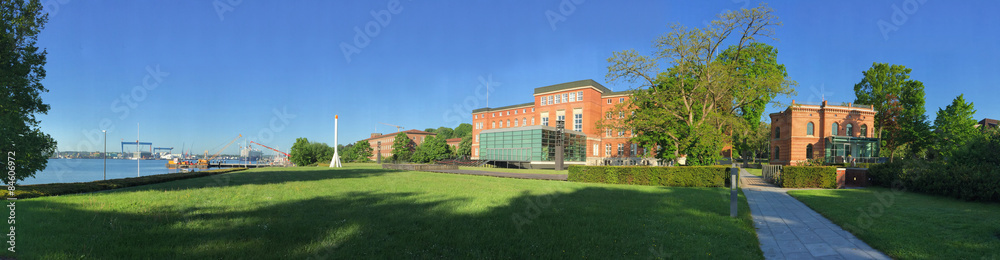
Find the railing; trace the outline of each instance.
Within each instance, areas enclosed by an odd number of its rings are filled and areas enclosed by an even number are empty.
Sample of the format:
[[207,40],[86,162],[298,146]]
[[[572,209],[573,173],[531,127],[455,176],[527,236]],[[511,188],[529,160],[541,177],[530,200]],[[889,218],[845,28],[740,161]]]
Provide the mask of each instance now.
[[778,165],[767,165],[762,167],[762,175],[764,180],[770,183],[778,185],[780,183],[781,177],[782,166]]

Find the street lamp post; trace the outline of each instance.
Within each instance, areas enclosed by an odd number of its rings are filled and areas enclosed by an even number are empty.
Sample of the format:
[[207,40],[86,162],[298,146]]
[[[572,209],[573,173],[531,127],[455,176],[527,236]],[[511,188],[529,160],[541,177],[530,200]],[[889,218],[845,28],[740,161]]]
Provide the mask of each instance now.
[[104,134],[104,152],[102,158],[103,156],[104,164],[104,180],[106,180],[106,167],[107,147],[107,141],[106,134],[107,130],[102,130],[102,131]]
[[565,136],[564,127],[564,120],[557,120],[557,133],[558,135],[556,139],[555,156],[555,170],[562,170],[564,165],[564,141],[565,143],[564,134]]

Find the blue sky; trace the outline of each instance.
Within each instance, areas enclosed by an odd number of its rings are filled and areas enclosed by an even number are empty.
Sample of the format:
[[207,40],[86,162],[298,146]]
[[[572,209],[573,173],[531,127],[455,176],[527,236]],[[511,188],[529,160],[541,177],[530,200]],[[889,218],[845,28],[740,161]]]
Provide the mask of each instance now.
[[[616,91],[628,89],[628,85],[606,83],[607,59],[614,51],[632,49],[651,54],[653,40],[666,32],[672,23],[698,28],[724,10],[756,6],[758,1],[612,1],[601,0],[567,1],[389,1],[51,1],[44,1],[51,18],[38,43],[48,51],[47,78],[42,82],[51,91],[41,96],[52,109],[40,117],[42,130],[57,139],[60,151],[102,150],[101,129],[108,129],[109,150],[119,151],[119,141],[135,141],[138,122],[142,141],[153,142],[156,147],[192,148],[193,152],[216,151],[239,134],[286,151],[298,136],[333,144],[334,115],[339,115],[341,145],[367,138],[372,131],[388,133],[396,130],[379,122],[421,129],[471,122],[470,110],[486,106],[484,82],[492,82],[488,101],[492,107],[530,102],[535,87],[591,78]],[[1000,40],[998,35],[1000,2],[990,1],[879,0],[875,1],[779,1],[769,3],[785,26],[777,28],[777,41],[764,41],[776,47],[792,79],[799,83],[797,96],[778,100],[853,102],[853,87],[874,61],[898,64],[914,69],[910,76],[925,83],[929,117],[960,93],[976,104],[976,118],[1000,118],[1000,78]],[[550,12],[565,18],[552,24],[545,14]],[[897,29],[884,34],[879,27],[880,21]],[[358,52],[345,56],[344,45],[352,45]],[[355,27],[374,36],[358,38]]]

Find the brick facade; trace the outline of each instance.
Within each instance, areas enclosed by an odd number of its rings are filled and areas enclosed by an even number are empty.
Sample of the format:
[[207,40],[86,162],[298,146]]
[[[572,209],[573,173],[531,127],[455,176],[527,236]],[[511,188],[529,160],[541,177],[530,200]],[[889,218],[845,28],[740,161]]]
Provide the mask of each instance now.
[[[811,105],[797,104],[793,101],[792,106],[782,112],[770,114],[771,122],[770,145],[771,157],[770,164],[797,165],[810,159],[807,153],[808,146],[812,145],[812,158],[821,158],[825,157],[826,137],[836,136],[851,137],[872,137],[874,132],[874,120],[876,112],[871,106],[860,106],[849,103],[845,106],[838,106],[828,105],[826,100],[820,105]],[[811,122],[813,126],[812,133],[807,132]],[[836,131],[833,129],[836,123]]]

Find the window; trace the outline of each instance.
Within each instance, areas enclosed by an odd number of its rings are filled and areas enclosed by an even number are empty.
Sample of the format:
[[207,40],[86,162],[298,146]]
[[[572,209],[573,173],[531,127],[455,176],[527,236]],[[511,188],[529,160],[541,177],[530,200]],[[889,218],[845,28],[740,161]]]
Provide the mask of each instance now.
[[607,129],[606,135],[607,137],[611,137],[612,135],[612,129]]
[[577,94],[577,99],[575,100],[579,101],[583,101],[582,96],[583,98],[583,93],[582,91],[578,91]]
[[863,137],[867,137],[867,125],[862,125],[860,129],[860,136]]
[[[561,115],[557,116],[557,123],[558,125],[558,121],[563,121],[563,124],[565,124],[565,116],[564,115]],[[563,126],[565,129],[565,125]]]
[[522,113],[525,113],[526,110],[524,109],[522,109]]
[[475,138],[475,142],[477,142],[478,144],[479,140],[478,135],[476,135]]
[[607,99],[607,104],[612,104],[612,99],[608,98],[610,99]]
[[474,119],[478,119],[478,115],[474,115]]
[[514,114],[517,115],[518,113],[518,111],[516,110],[514,110]]
[[531,119],[531,125],[535,125],[535,119],[533,116]]
[[780,127],[775,127],[775,137],[776,139],[780,138]]
[[807,144],[806,149],[806,158],[809,159],[813,159],[813,145],[811,144]]
[[775,145],[773,159],[777,160],[780,159],[780,147],[776,146]]
[[492,117],[495,117],[496,113],[492,113]]
[[611,153],[611,146],[610,144],[606,144],[605,148],[605,152],[604,156],[607,157],[609,157]]
[[606,119],[611,119],[612,117],[612,111],[611,113],[610,111],[606,113]]
[[575,102],[576,100],[576,94],[574,93],[569,93],[569,100],[568,98],[567,102]]
[[510,111],[506,111],[506,115],[510,115]]
[[549,126],[548,119],[548,117],[542,117],[542,124],[545,126]]
[[599,145],[597,144],[593,144],[593,148],[592,155],[594,156],[598,156],[599,154]]
[[553,96],[548,96],[548,104],[550,105],[554,104],[553,101]]
[[617,146],[617,155],[621,156],[622,155],[624,154],[624,145],[620,143]]
[[624,118],[624,114],[623,112],[619,112],[619,119],[623,119]]
[[562,99],[561,100],[561,95],[555,95],[555,104],[560,104]]
[[511,122],[508,118],[507,122],[506,127],[511,127]]
[[806,134],[809,136],[813,136],[814,134],[814,124],[812,122],[808,122],[807,125]]
[[515,127],[519,126],[519,121],[515,119],[514,121],[514,125]]
[[523,126],[527,126],[527,122],[526,118],[522,118],[522,122],[521,125]]
[[635,143],[631,144],[630,155],[635,156],[637,153],[637,144],[633,144]]
[[624,98],[619,98],[619,103],[624,103]]
[[569,102],[568,95],[569,94],[564,93],[563,95],[562,93],[562,97],[564,101],[565,102]]
[[535,108],[533,106],[531,109],[531,112],[535,112]]
[[618,137],[622,137],[624,135],[624,131],[619,131],[618,133]]
[[496,128],[496,124],[494,120],[491,125],[492,125],[491,128],[491,129]]
[[849,125],[846,125],[845,131],[848,137],[849,136],[853,136],[853,125],[851,124],[847,124]]
[[574,122],[573,130],[576,131],[582,131],[582,114],[574,114]]
[[832,126],[832,130],[831,132],[833,136],[839,135],[838,134],[839,127],[838,123],[833,123]]

